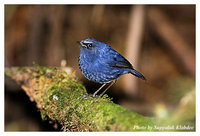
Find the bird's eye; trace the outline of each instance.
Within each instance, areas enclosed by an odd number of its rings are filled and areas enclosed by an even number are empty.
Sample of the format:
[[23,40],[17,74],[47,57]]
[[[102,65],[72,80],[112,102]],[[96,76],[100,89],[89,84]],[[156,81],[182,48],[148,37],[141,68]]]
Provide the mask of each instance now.
[[92,47],[92,44],[90,43],[89,42],[88,47]]

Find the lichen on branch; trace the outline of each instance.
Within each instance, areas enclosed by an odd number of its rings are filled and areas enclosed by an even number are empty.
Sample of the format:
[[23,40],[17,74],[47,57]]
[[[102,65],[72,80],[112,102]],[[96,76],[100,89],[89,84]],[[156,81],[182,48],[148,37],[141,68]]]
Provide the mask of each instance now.
[[[67,74],[66,72],[56,68],[42,67],[38,65],[32,68],[28,67],[16,68],[6,68],[6,75],[14,80],[19,84],[29,97],[31,101],[34,101],[39,109],[43,120],[49,120],[57,122],[61,124],[63,131],[136,131],[133,126],[153,126],[155,121],[154,119],[149,117],[145,117],[133,111],[128,110],[119,105],[113,103],[110,98],[106,95],[99,97],[93,98],[89,96],[84,86],[76,79],[75,74]],[[150,131],[147,129],[139,129],[139,131]]]

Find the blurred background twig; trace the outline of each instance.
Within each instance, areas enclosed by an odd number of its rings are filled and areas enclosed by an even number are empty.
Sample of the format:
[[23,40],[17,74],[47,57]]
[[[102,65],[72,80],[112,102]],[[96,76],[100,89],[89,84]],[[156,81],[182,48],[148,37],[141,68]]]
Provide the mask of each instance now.
[[[141,48],[142,44],[142,40],[144,24],[145,10],[143,5],[137,5],[131,7],[131,11],[129,25],[127,37],[127,41],[125,43],[127,47],[125,52],[126,52],[125,56],[133,65],[135,69],[138,69]],[[122,80],[124,79],[123,84],[123,89],[127,94],[128,95],[137,95],[139,89],[138,88],[138,84],[137,79],[130,75],[125,75]]]

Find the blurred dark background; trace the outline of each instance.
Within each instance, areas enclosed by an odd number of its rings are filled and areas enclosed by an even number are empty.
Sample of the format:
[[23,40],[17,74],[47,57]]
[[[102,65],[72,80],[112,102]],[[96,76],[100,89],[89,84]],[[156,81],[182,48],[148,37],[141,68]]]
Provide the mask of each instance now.
[[[189,116],[193,123],[195,122],[195,31],[195,5],[5,5],[5,67],[20,66],[32,66],[33,61],[43,66],[60,67],[66,61],[66,67],[70,70],[67,72],[75,71],[78,78],[86,87],[89,93],[93,93],[100,85],[89,81],[82,75],[78,67],[79,46],[75,43],[88,37],[92,37],[100,41],[107,43],[124,56],[133,64],[134,68],[142,73],[147,79],[147,83],[131,75],[123,75],[117,82],[107,93],[114,101],[128,109],[133,110],[147,116],[166,117],[172,112],[177,111],[177,116],[189,108],[190,113],[183,116]],[[5,131],[46,131],[55,130],[51,124],[46,121],[42,121],[39,113],[34,103],[30,102],[28,96],[15,84],[9,81],[5,85]]]

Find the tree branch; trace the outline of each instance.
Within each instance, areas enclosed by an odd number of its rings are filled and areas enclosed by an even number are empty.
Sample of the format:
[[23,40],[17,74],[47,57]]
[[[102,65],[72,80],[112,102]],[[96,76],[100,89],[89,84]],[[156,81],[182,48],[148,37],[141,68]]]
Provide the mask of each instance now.
[[[74,74],[70,75],[63,71],[55,68],[50,68],[37,66],[33,68],[27,67],[18,68],[14,67],[5,69],[5,73],[7,78],[9,77],[16,81],[22,88],[26,93],[29,96],[30,100],[36,102],[37,108],[40,110],[42,119],[46,120],[47,119],[60,123],[62,126],[63,131],[136,131],[135,126],[154,126],[154,118],[145,117],[135,112],[127,110],[119,105],[113,103],[110,98],[106,95],[102,97],[92,98],[88,95],[86,90],[84,86],[75,78]],[[141,131],[149,131],[146,129],[138,129]]]

